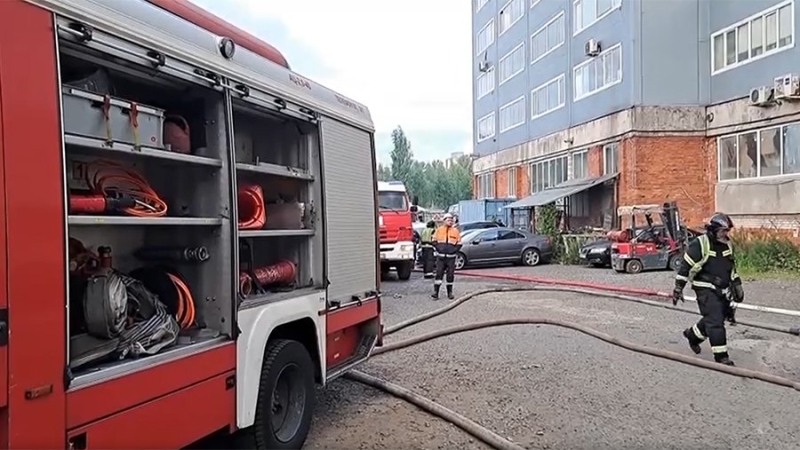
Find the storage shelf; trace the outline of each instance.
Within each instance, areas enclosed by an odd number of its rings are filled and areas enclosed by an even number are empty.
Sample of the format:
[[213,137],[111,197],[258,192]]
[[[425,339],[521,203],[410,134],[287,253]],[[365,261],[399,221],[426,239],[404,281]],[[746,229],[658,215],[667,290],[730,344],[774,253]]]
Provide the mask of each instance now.
[[170,217],[141,217],[119,216],[94,216],[70,215],[68,218],[68,225],[119,225],[152,226],[220,226],[223,220],[219,218]]
[[285,229],[271,229],[267,230],[239,230],[239,238],[273,237],[281,237],[304,236],[313,236],[315,233],[313,229],[293,229],[289,230]]
[[216,167],[222,167],[222,161],[215,159],[206,157],[184,154],[151,147],[141,146],[137,148],[130,144],[118,142],[114,142],[109,146],[104,140],[74,135],[65,133],[64,138],[65,144],[81,148],[82,149],[91,150],[95,153],[109,152],[121,155],[139,156],[205,166]]
[[324,296],[325,292],[324,288],[310,287],[303,287],[293,290],[278,292],[271,292],[260,295],[254,295],[243,300],[239,306],[239,310],[247,309],[264,305],[264,304],[273,303],[305,296],[316,295]]
[[243,163],[236,163],[236,169],[245,172],[258,173],[279,176],[289,178],[313,181],[314,177],[304,170],[299,168],[266,163],[260,163],[256,165]]

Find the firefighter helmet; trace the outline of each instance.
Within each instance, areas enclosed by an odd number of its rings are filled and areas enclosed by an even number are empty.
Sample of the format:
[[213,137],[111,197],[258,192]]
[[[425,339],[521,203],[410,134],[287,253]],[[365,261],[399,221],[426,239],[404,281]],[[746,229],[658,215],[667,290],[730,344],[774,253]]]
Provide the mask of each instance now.
[[711,233],[715,233],[721,230],[731,230],[734,226],[733,222],[730,217],[726,214],[719,212],[715,212],[710,218],[705,225],[706,230]]

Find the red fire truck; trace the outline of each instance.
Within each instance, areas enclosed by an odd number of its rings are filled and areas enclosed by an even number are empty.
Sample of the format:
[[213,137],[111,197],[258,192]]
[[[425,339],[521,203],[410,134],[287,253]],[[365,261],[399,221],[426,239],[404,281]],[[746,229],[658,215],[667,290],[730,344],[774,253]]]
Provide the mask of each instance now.
[[280,52],[183,0],[0,0],[0,174],[2,178],[0,252],[0,436],[1,448],[140,449],[182,448],[210,435],[238,432],[260,449],[300,449],[310,428],[315,383],[324,384],[366,359],[381,340],[378,237],[378,226],[373,127],[368,108],[291,71]]
[[403,181],[393,181],[383,182],[379,181],[377,186],[378,192],[379,224],[381,271],[385,277],[394,267],[400,280],[409,280],[415,264],[416,254],[412,215],[417,212],[416,197],[412,205]]

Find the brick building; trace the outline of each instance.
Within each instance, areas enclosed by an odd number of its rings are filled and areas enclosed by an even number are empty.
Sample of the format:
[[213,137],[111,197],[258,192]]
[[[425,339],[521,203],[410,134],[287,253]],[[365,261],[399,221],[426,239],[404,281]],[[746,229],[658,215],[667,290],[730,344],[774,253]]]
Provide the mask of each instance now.
[[[475,34],[474,89],[475,138],[474,189],[476,198],[544,198],[543,191],[567,193],[570,212],[590,223],[606,222],[617,206],[677,200],[686,223],[695,226],[716,209],[731,213],[739,226],[781,229],[796,236],[800,230],[800,101],[800,54],[793,41],[796,13],[794,0],[699,0],[679,1],[645,0],[476,0],[473,24]],[[511,71],[508,61],[518,46],[528,47],[526,64]],[[518,120],[516,102],[526,102],[525,120]],[[675,23],[682,23],[678,34]]]

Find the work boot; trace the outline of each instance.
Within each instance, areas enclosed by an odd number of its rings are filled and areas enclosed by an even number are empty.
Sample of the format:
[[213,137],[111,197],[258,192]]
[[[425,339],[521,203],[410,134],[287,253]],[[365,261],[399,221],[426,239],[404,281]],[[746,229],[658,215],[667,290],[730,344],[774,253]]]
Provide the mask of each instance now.
[[715,358],[716,362],[729,366],[735,366],[734,362],[729,358],[729,357],[725,356],[720,358],[719,359]]
[[701,349],[700,345],[690,329],[683,330],[684,337],[688,340],[689,346],[692,351],[696,354],[701,354]]
[[447,286],[447,298],[451,300],[452,300],[456,297],[454,297],[453,290],[452,286]]
[[430,295],[433,300],[438,300],[439,298],[439,297],[438,293],[434,293]]

